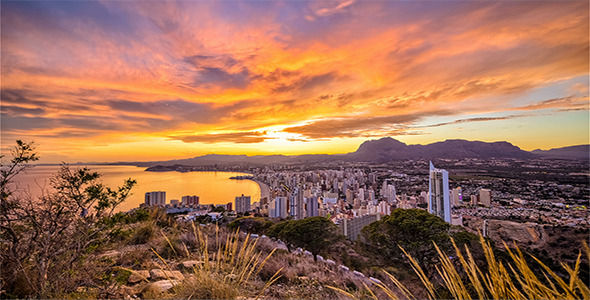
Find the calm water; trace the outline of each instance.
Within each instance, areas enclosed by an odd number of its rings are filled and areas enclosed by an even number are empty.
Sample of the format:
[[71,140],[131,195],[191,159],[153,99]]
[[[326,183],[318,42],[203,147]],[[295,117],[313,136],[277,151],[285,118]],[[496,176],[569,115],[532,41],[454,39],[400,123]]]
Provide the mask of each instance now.
[[[245,174],[234,172],[189,172],[185,173],[175,172],[145,172],[145,168],[132,166],[87,166],[93,171],[100,173],[102,182],[107,186],[114,188],[123,184],[124,179],[131,178],[137,180],[137,184],[132,190],[133,195],[120,205],[118,211],[125,211],[137,207],[144,202],[144,193],[152,191],[166,191],[166,200],[168,204],[172,198],[180,200],[183,195],[196,195],[200,197],[200,204],[226,204],[234,201],[236,196],[245,195],[251,195],[252,202],[259,201],[261,192],[258,184],[249,180],[231,180],[230,177]],[[49,178],[58,171],[59,166],[36,166],[16,178],[20,191],[28,191],[31,195],[35,196],[40,194],[42,187],[49,188]],[[72,169],[78,166],[71,166]]]

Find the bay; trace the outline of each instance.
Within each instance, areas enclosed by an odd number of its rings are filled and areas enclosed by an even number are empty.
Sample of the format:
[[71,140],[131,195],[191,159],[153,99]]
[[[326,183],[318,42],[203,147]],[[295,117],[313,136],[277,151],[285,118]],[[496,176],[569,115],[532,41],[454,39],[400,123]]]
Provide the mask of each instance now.
[[[146,192],[157,191],[166,191],[166,203],[170,203],[171,198],[181,200],[181,196],[192,195],[200,196],[200,204],[225,204],[234,202],[236,196],[246,195],[251,197],[252,203],[260,200],[261,191],[259,186],[256,182],[249,180],[233,180],[229,177],[249,174],[234,172],[153,172],[145,171],[145,167],[123,166],[87,165],[90,170],[101,174],[100,180],[107,186],[114,188],[122,185],[125,179],[129,178],[137,180],[137,184],[132,190],[132,195],[118,207],[117,211],[126,211],[137,207],[144,202]],[[15,178],[18,194],[26,193],[34,197],[40,196],[42,189],[49,189],[50,185],[49,178],[55,175],[60,166],[46,166],[35,166]],[[70,166],[70,168],[79,168],[82,166]]]

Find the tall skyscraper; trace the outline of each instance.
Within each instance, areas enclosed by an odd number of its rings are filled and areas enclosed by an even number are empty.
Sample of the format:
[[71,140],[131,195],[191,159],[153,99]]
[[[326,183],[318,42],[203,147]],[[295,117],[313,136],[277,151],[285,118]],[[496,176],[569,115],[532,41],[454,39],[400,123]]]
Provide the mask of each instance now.
[[270,201],[269,204],[269,217],[274,218],[286,218],[287,216],[287,197],[276,197],[275,199]]
[[160,205],[162,206],[166,204],[166,192],[164,191],[152,191],[154,192],[149,192],[145,193],[145,205],[148,206],[153,206]]
[[251,197],[249,196],[244,196],[244,194],[240,196],[235,197],[235,209],[237,213],[243,213],[247,212],[251,210]]
[[316,196],[312,196],[306,199],[306,209],[307,217],[310,217],[319,216],[319,204],[318,199]]
[[451,220],[451,208],[449,196],[448,171],[441,169],[436,169],[430,161],[429,184],[429,213],[434,214],[440,217],[450,224]]
[[289,212],[291,216],[295,219],[301,219],[305,218],[304,204],[304,199],[302,190],[298,187],[293,190],[293,191],[290,197],[290,203],[289,201],[290,208]]

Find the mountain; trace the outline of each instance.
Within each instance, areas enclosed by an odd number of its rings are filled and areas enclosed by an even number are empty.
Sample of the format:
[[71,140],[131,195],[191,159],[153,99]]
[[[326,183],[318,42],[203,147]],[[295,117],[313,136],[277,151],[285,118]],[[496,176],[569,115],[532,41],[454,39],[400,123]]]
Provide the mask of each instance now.
[[588,160],[590,159],[590,145],[575,145],[577,146],[572,146],[560,148],[555,148],[548,150],[542,150],[538,149],[531,152],[533,154],[549,158],[575,159],[579,159]]
[[316,154],[288,156],[284,155],[258,155],[254,156],[240,155],[224,155],[212,154],[185,159],[165,161],[118,163],[135,165],[144,167],[181,165],[200,166],[251,164],[260,165],[293,163],[298,164],[305,163],[309,164],[339,161],[356,162],[375,162],[379,163],[398,160],[415,159],[466,158],[514,158],[525,159],[535,157],[532,153],[523,150],[507,142],[496,142],[490,143],[478,141],[454,140],[448,140],[425,145],[409,145],[389,137],[376,140],[371,140],[363,142],[356,151],[351,153],[330,155],[324,154]]
[[347,155],[351,160],[384,162],[394,160],[412,159],[459,158],[531,158],[532,154],[517,147],[507,142],[497,142],[489,143],[477,141],[455,140],[448,140],[425,145],[408,145],[389,137],[376,140],[372,140],[362,143],[356,152]]

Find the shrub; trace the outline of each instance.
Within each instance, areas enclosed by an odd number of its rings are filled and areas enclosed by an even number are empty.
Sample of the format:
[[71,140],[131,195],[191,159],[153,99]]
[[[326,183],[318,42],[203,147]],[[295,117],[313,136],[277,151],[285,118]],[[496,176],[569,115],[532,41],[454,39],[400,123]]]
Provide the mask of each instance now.
[[[12,158],[6,166],[3,161],[0,170],[0,224],[3,243],[1,254],[1,270],[2,286],[7,292],[23,298],[33,296],[48,297],[61,291],[61,285],[57,283],[67,274],[75,270],[75,266],[89,249],[105,241],[113,227],[112,223],[107,221],[112,215],[117,206],[127,198],[136,182],[130,179],[126,180],[123,186],[115,189],[104,186],[99,180],[100,174],[91,171],[87,168],[73,169],[64,164],[50,181],[51,190],[47,190],[37,199],[18,196],[12,181],[14,177],[26,168],[30,162],[37,160],[33,145],[18,141],[12,153]],[[19,288],[17,280],[23,276],[32,293]]]
[[148,221],[150,222],[145,222],[135,229],[132,234],[129,243],[134,245],[138,244],[142,244],[146,243],[152,239],[155,235],[157,228],[154,222],[152,221]]

